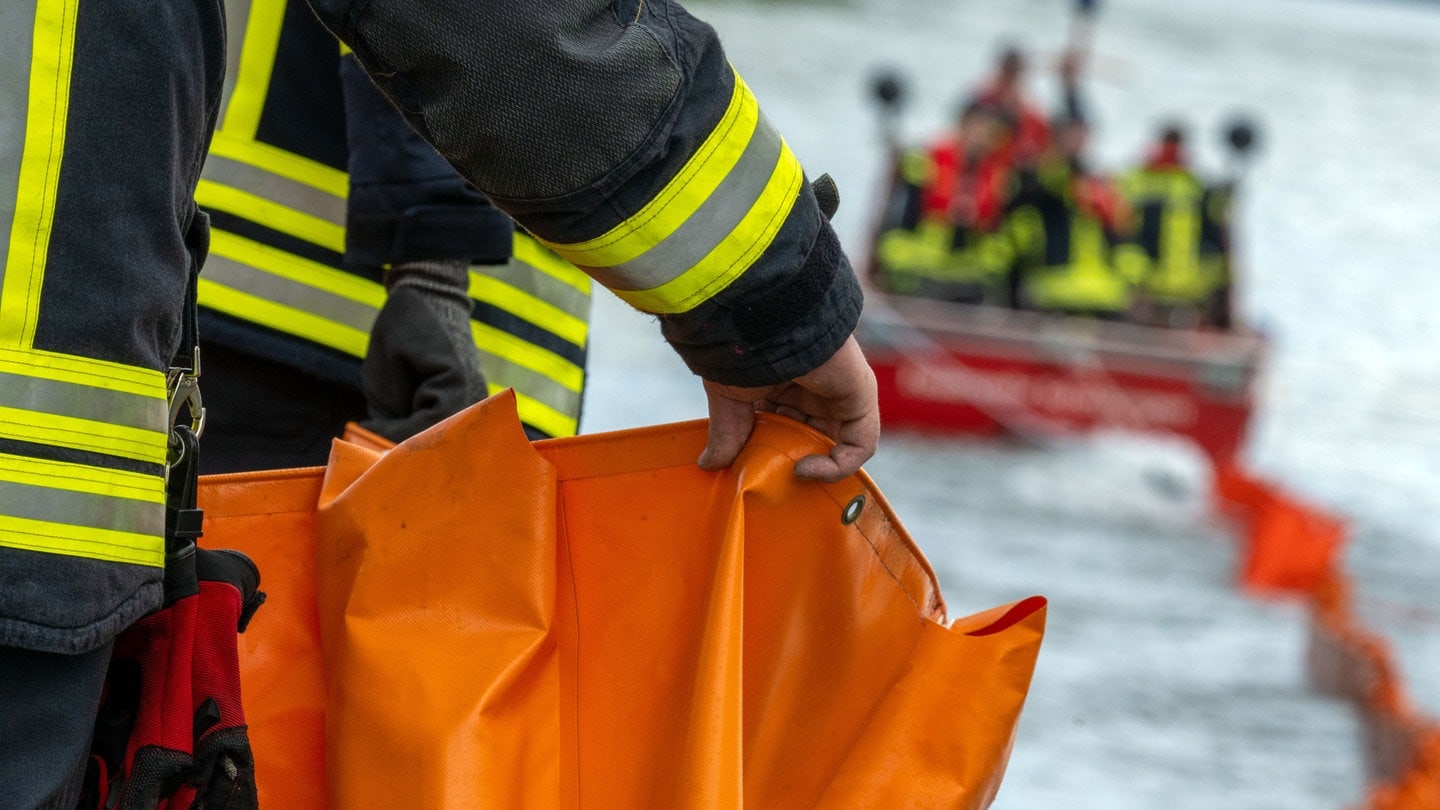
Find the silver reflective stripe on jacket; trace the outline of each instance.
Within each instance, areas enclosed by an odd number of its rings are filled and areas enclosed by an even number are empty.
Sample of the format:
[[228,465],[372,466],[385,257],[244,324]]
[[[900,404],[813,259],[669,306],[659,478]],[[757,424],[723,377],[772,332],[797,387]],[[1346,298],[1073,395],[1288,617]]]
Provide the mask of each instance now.
[[[544,247],[532,237],[516,231],[512,258],[506,265],[472,267],[469,295],[474,301],[501,309],[526,325],[505,330],[472,319],[472,333],[482,357],[482,366],[492,393],[508,388],[516,390],[518,414],[523,422],[553,437],[577,434],[585,379],[583,359],[588,342],[591,282],[588,276]],[[558,340],[572,347],[567,358],[540,345]]]
[[753,94],[736,73],[731,101],[718,124],[676,175],[646,206],[602,236],[580,243],[548,243],[558,254],[580,267],[638,309],[659,314],[688,312],[730,285],[759,260],[785,222],[802,187],[803,173],[797,158],[761,113]]
[[[0,49],[0,102],[6,110],[25,110],[24,116],[0,116],[0,257],[0,437],[16,447],[37,446],[37,453],[85,458],[115,457],[158,469],[165,461],[168,413],[163,373],[34,347],[66,133],[78,0],[9,0],[0,11],[0,25],[9,30],[31,30],[34,36],[10,39],[28,46]],[[163,564],[164,477],[69,461],[0,452],[0,546],[95,559],[159,566]]]

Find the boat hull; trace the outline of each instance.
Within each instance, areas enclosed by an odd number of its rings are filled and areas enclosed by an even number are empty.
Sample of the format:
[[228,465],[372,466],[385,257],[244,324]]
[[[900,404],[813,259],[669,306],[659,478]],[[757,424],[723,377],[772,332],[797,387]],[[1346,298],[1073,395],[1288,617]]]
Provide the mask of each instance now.
[[1265,342],[1255,333],[1168,329],[872,294],[858,333],[877,378],[882,418],[886,427],[970,435],[1052,436],[1100,429],[1186,437],[1218,463],[1232,458],[1241,448],[1255,403],[1257,383]]

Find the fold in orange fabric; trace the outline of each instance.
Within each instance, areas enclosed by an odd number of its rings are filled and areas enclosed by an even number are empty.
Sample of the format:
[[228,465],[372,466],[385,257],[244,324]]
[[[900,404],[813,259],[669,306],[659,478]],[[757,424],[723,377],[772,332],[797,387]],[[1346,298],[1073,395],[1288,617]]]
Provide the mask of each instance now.
[[947,624],[936,577],[871,480],[862,473],[832,485],[794,478],[794,460],[829,447],[824,438],[795,422],[764,416],[732,469],[708,474],[694,464],[706,440],[703,421],[532,443],[523,436],[510,394],[499,395],[386,452],[339,442],[327,468],[202,479],[208,543],[242,549],[261,565],[270,599],[242,638],[242,678],[263,807],[574,808],[987,807],[1000,785],[1043,633],[1046,601],[1035,596]]

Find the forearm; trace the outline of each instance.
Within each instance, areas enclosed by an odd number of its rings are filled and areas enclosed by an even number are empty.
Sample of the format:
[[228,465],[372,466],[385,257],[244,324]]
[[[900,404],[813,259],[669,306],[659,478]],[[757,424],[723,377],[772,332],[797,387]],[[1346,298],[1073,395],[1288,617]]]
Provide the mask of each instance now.
[[764,385],[804,374],[831,356],[853,329],[860,310],[859,286],[791,151],[759,113],[758,105],[727,63],[715,33],[672,2],[610,4],[591,0],[521,6],[448,0],[311,0],[328,26],[351,45],[365,67],[414,124],[464,175],[537,236],[638,308],[661,316],[664,333],[694,371],[712,380],[739,385]]
[[345,259],[351,265],[369,268],[426,260],[459,260],[479,264],[503,264],[512,255],[513,223],[420,138],[379,91],[351,56],[343,59],[339,67],[346,119],[348,193],[346,200]]

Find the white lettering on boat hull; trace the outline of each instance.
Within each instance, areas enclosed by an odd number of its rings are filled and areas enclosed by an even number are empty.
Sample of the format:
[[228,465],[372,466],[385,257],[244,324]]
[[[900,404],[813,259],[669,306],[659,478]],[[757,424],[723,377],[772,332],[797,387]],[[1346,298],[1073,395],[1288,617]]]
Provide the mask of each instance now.
[[1080,376],[1043,376],[1014,370],[985,370],[955,363],[937,367],[902,361],[897,367],[896,384],[902,396],[929,401],[971,405],[985,412],[1031,413],[1051,419],[1120,426],[1186,428],[1194,425],[1198,417],[1199,408],[1193,397],[1177,392],[1125,389],[1103,374],[1091,381]]

